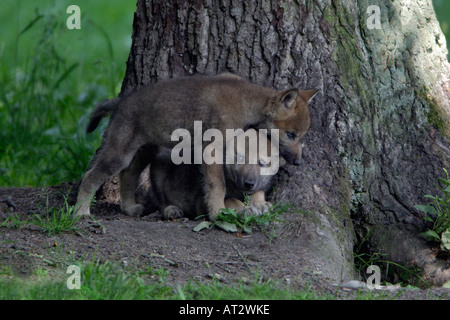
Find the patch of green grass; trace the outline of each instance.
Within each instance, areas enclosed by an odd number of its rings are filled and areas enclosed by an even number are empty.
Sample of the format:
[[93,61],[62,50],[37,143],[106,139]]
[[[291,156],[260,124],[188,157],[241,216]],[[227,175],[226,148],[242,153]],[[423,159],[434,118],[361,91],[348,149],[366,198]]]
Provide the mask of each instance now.
[[[6,31],[0,42],[0,128],[0,186],[35,186],[54,185],[67,181],[75,181],[81,178],[100,143],[104,127],[89,135],[84,134],[89,114],[98,101],[118,95],[125,70],[125,63],[130,43],[124,43],[131,39],[132,20],[135,4],[118,1],[107,2],[77,1],[82,13],[82,30],[69,30],[66,26],[67,13],[66,9],[71,3],[64,1],[45,0],[38,3],[19,1],[5,0],[4,11],[0,12],[0,28]],[[114,33],[114,42],[110,36]]]
[[87,109],[84,105],[92,106],[100,96],[105,96],[106,92],[99,87],[91,87],[91,92],[77,96],[79,93],[71,89],[70,78],[79,66],[78,62],[68,65],[64,58],[59,54],[55,45],[55,36],[62,27],[55,21],[55,17],[39,15],[40,19],[23,32],[30,32],[34,28],[38,28],[38,22],[42,22],[44,27],[34,50],[34,55],[23,68],[15,70],[14,78],[0,84],[0,121],[2,128],[0,135],[0,149],[5,151],[0,155],[0,166],[2,173],[0,177],[0,185],[5,186],[51,185],[66,181],[73,181],[79,178],[87,166],[90,158],[98,146],[100,137],[93,135],[89,138],[84,134],[85,122],[83,115],[87,114]]
[[14,275],[14,273],[10,267],[4,265],[0,265],[0,276],[10,276]]
[[184,287],[178,286],[176,292],[175,299],[190,300],[204,300],[208,299],[221,300],[308,300],[329,299],[332,297],[318,295],[308,288],[304,290],[297,290],[278,284],[272,280],[264,281],[260,279],[256,279],[249,284],[241,281],[231,285],[225,285],[216,280],[208,283],[191,282],[187,283]]
[[79,298],[93,300],[124,300],[159,299],[164,299],[169,297],[172,293],[172,289],[161,282],[151,283],[147,283],[141,278],[137,272],[130,272],[123,269],[112,263],[100,263],[97,261],[93,261],[83,269],[82,284],[78,293]]
[[5,220],[0,223],[0,227],[11,228],[18,229],[25,225],[29,224],[29,223],[28,219],[23,220],[18,214],[12,214],[5,219]]
[[169,271],[161,267],[160,266],[157,270],[152,266],[147,266],[143,268],[145,269],[137,272],[141,276],[148,276],[152,279],[157,279],[158,282],[161,283],[165,282],[166,279],[169,274]]
[[101,263],[94,259],[89,264],[85,265],[79,265],[81,272],[81,285],[80,289],[69,289],[65,280],[60,280],[53,281],[43,272],[39,272],[38,280],[32,281],[21,278],[15,278],[10,280],[0,279],[0,299],[9,299],[34,300],[38,299],[49,300],[130,300],[155,299],[164,299],[172,296],[173,292],[172,288],[160,283],[147,283],[135,272],[130,272],[113,263],[108,262]]
[[305,290],[298,290],[278,284],[271,280],[265,281],[256,278],[251,283],[239,282],[228,286],[216,281],[205,283],[190,281],[183,286],[179,285],[174,288],[168,285],[166,281],[167,271],[159,269],[148,272],[158,274],[159,278],[156,282],[153,278],[145,279],[148,275],[147,271],[141,272],[124,268],[110,262],[101,263],[94,258],[86,265],[76,264],[80,267],[81,284],[80,289],[68,289],[66,281],[60,279],[53,282],[45,271],[35,271],[38,275],[37,280],[31,281],[22,278],[0,279],[0,299],[18,299],[33,300],[37,299],[52,300],[64,300],[68,299],[81,300],[118,300],[173,299],[177,300],[192,299],[200,300],[205,299],[240,299],[244,300],[259,299],[290,299],[303,300],[333,298],[329,296],[321,296],[312,292],[309,288]]
[[[338,298],[338,287],[334,294],[326,294],[315,292],[309,285],[305,288],[298,288],[258,276],[258,271],[252,280],[244,279],[231,283],[225,284],[216,279],[203,282],[191,280],[184,284],[168,284],[169,271],[162,268],[153,268],[135,269],[113,262],[102,262],[94,256],[88,263],[74,262],[72,263],[80,269],[80,289],[69,289],[67,284],[71,282],[72,272],[66,273],[66,269],[48,271],[38,267],[28,278],[12,277],[13,273],[9,268],[0,268],[0,300],[159,300],[316,300],[332,300]],[[383,292],[359,291],[354,294],[353,299],[363,300],[393,299]],[[71,265],[66,261],[63,265]],[[2,274],[7,275],[1,278]]]
[[64,232],[79,232],[80,228],[76,224],[80,218],[79,216],[75,216],[76,207],[68,204],[68,200],[66,196],[64,196],[64,204],[57,208],[48,206],[48,198],[47,201],[46,215],[43,218],[39,215],[35,214],[33,219],[31,223],[40,227],[42,231],[50,236],[58,234]]
[[76,208],[77,207],[69,205],[67,196],[63,195],[64,199],[64,203],[59,208],[49,207],[48,198],[44,210],[45,214],[43,217],[39,214],[35,214],[32,216],[25,219],[16,214],[12,214],[0,223],[0,227],[17,229],[31,225],[39,226],[42,232],[50,236],[56,235],[65,232],[73,232],[77,233],[82,230],[76,225],[80,217],[75,216]]

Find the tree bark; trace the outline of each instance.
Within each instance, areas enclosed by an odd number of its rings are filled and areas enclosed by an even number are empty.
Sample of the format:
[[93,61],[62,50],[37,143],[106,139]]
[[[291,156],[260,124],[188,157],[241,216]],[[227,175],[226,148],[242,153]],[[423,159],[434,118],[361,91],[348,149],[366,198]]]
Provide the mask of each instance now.
[[[423,195],[435,193],[435,180],[443,174],[442,168],[450,168],[450,103],[449,67],[445,38],[439,27],[430,0],[361,1],[341,0],[257,1],[185,0],[174,1],[138,0],[133,27],[132,44],[121,94],[125,94],[140,86],[166,78],[200,73],[215,74],[227,71],[243,76],[253,82],[278,89],[297,87],[301,89],[321,89],[310,105],[312,125],[306,137],[302,167],[288,166],[279,173],[275,192],[271,193],[271,200],[295,204],[300,213],[289,218],[297,230],[291,234],[320,271],[324,277],[344,279],[354,278],[353,248],[362,244],[368,251],[386,253],[386,259],[408,266],[414,265],[423,269],[428,280],[438,285],[450,279],[449,263],[436,257],[419,233],[425,230],[423,215],[414,209],[414,205],[424,203]],[[370,29],[373,12],[366,12],[370,5],[378,6],[380,14],[380,28]]]

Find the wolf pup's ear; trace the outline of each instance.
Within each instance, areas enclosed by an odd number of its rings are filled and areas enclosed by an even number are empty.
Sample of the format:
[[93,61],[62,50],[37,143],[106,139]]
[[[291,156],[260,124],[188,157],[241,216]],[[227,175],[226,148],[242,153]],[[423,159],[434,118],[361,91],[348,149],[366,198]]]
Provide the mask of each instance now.
[[315,89],[311,90],[300,90],[299,92],[299,96],[307,103],[316,95],[319,90],[318,89]]
[[294,108],[296,104],[295,102],[297,97],[299,93],[299,90],[297,89],[291,89],[283,91],[279,94],[279,96],[280,106],[289,109]]

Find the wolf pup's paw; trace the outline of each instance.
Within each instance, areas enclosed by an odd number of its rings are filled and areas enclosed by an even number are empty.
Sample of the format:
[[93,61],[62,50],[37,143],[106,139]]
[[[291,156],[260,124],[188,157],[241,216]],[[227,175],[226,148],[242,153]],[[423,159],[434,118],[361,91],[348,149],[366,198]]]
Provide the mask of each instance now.
[[273,205],[269,202],[263,201],[265,202],[261,202],[253,204],[252,204],[243,208],[242,212],[249,215],[261,215],[269,211],[272,206]]
[[166,207],[163,214],[165,219],[168,220],[172,220],[183,217],[184,215],[183,211],[178,207],[173,205]]
[[90,209],[88,208],[83,210],[80,209],[76,211],[75,216],[78,217],[82,218],[86,217],[90,217]]
[[250,205],[251,206],[246,206],[242,209],[241,213],[243,214],[250,215],[258,215],[262,214],[258,208]]
[[136,217],[142,216],[144,210],[144,206],[140,205],[141,204],[137,204],[132,206],[123,207],[122,210],[125,214],[129,216]]
[[265,202],[261,202],[253,204],[254,207],[258,210],[259,214],[263,214],[268,212],[272,206],[272,204],[270,202],[264,201]]

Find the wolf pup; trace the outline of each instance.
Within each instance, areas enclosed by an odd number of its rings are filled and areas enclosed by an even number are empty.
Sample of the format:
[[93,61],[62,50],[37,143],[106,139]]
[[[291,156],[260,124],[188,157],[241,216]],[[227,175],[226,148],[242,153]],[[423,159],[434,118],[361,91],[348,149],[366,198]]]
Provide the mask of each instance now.
[[[175,129],[184,128],[193,134],[194,121],[201,121],[203,130],[215,127],[225,135],[226,129],[279,129],[279,145],[280,153],[289,164],[299,165],[301,156],[301,140],[310,126],[308,103],[318,90],[308,90],[290,89],[280,91],[252,84],[237,76],[229,74],[213,76],[195,76],[170,79],[142,87],[129,96],[115,100],[109,123],[104,135],[101,146],[84,176],[80,186],[77,201],[77,215],[89,215],[90,198],[107,179],[120,172],[120,182],[121,208],[127,215],[141,215],[144,206],[135,203],[134,193],[129,190],[135,190],[138,182],[138,177],[147,164],[152,162],[160,147],[172,148],[177,143],[170,138]],[[202,164],[204,190],[208,215],[214,221],[219,210],[224,207],[226,189],[224,175],[223,164]]]
[[[267,152],[260,152],[261,148],[249,148],[249,142],[242,147],[236,146],[227,146],[226,153],[231,152],[234,156],[234,163],[224,163],[226,190],[225,207],[235,209],[239,212],[243,210],[251,214],[261,214],[268,211],[271,206],[265,199],[265,193],[271,186],[274,175],[262,174],[262,170],[278,159],[279,154],[273,151],[270,140],[264,135],[260,135],[256,142],[260,146],[265,143]],[[184,164],[174,165],[170,155],[170,150],[165,150],[156,156],[152,163],[150,174],[151,185],[157,201],[159,208],[165,219],[173,219],[185,216],[191,218],[201,215],[207,214],[202,181],[201,165],[191,164]],[[244,195],[251,195],[249,207],[244,206]],[[257,133],[255,129],[248,129],[247,133],[251,131]]]

